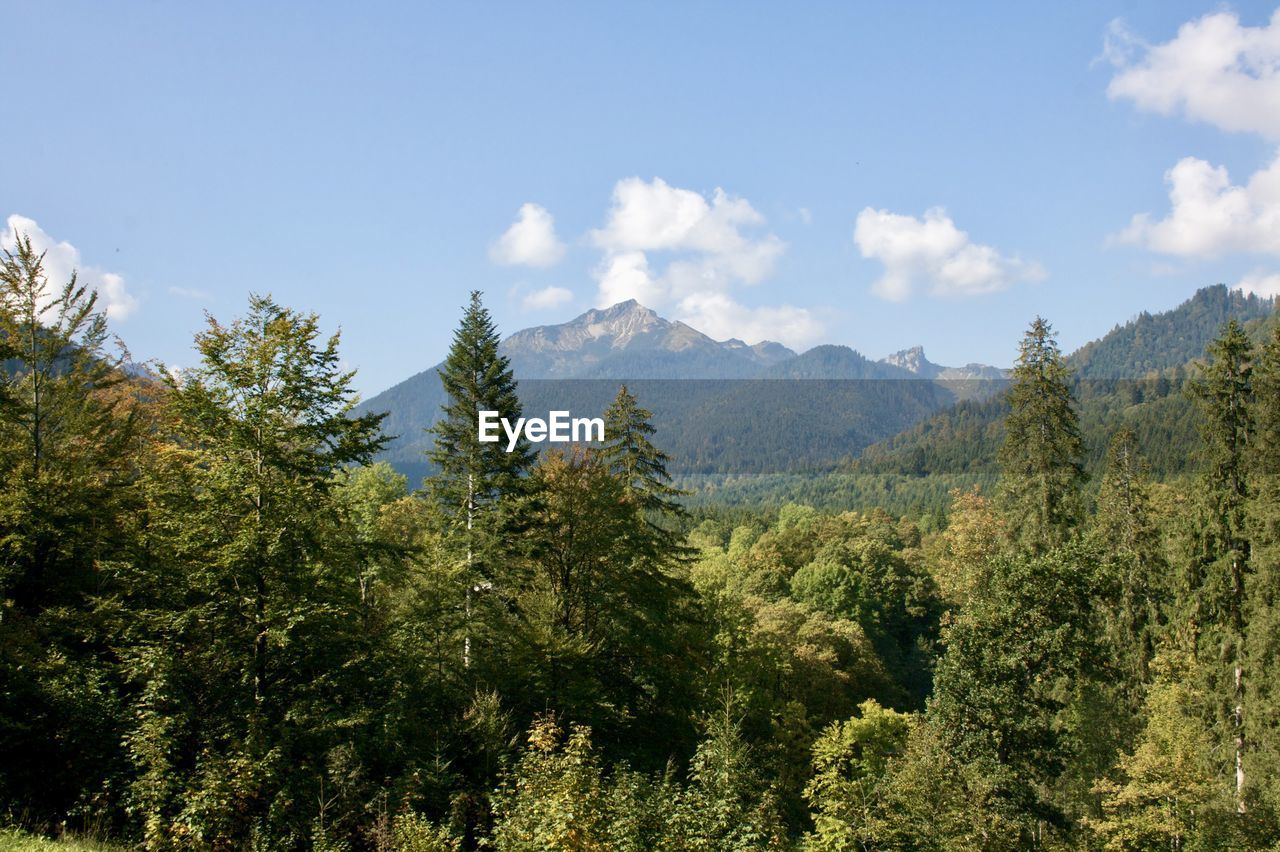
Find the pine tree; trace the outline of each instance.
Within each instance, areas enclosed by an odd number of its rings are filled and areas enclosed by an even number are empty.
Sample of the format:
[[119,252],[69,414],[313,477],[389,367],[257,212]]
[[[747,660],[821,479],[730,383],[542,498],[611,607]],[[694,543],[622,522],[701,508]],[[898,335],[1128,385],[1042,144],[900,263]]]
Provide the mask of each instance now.
[[1006,438],[999,454],[1002,500],[1014,542],[1033,552],[1042,552],[1065,542],[1082,516],[1078,487],[1084,482],[1078,422],[1068,382],[1069,374],[1049,323],[1038,316],[1024,336],[1013,375],[1014,383],[1008,394],[1011,410],[1005,421]]
[[1136,710],[1143,686],[1148,680],[1147,668],[1152,656],[1166,591],[1163,579],[1167,569],[1160,548],[1159,532],[1152,520],[1145,462],[1138,453],[1136,432],[1126,426],[1117,431],[1109,446],[1092,530],[1114,584],[1114,602],[1108,622],[1108,632],[1116,659],[1120,662],[1131,709]]
[[667,466],[670,460],[669,456],[653,444],[649,438],[657,431],[651,423],[652,413],[639,406],[637,398],[623,384],[605,414],[605,442],[599,453],[611,473],[620,479],[628,493],[646,512],[680,514],[684,508],[675,500],[683,493],[671,486]]
[[637,398],[622,384],[615,398],[605,413],[605,441],[598,454],[609,472],[622,483],[625,496],[638,511],[647,531],[634,538],[642,556],[658,561],[687,555],[678,536],[671,530],[670,522],[682,518],[686,511],[677,499],[685,494],[672,486],[667,467],[670,457],[649,439],[657,431],[651,422],[652,413],[639,406]]
[[[440,468],[429,484],[444,510],[461,526],[476,533],[477,542],[484,534],[496,535],[501,527],[496,518],[505,498],[512,498],[524,492],[524,478],[533,463],[534,451],[523,438],[511,452],[507,452],[505,440],[481,444],[478,433],[479,412],[492,411],[514,423],[520,416],[520,403],[516,393],[516,383],[507,357],[500,354],[498,333],[487,309],[482,306],[480,291],[473,291],[439,375],[448,397],[442,417],[432,429],[436,441],[428,457]],[[478,561],[482,548],[476,547],[474,556]]]
[[[465,610],[470,621],[474,594],[493,589],[505,597],[515,593],[503,573],[510,574],[517,505],[528,490],[527,476],[536,455],[523,437],[509,453],[506,441],[479,442],[479,412],[492,411],[514,424],[520,417],[520,404],[509,360],[499,352],[499,335],[487,309],[483,307],[480,291],[473,291],[439,376],[448,397],[442,417],[432,429],[436,441],[428,456],[440,471],[427,482],[464,554],[466,569]],[[466,665],[471,663],[471,632],[464,639],[463,657]]]
[[1199,557],[1194,560],[1188,584],[1192,622],[1198,633],[1201,662],[1212,672],[1220,672],[1219,682],[1211,685],[1209,693],[1218,697],[1219,723],[1225,726],[1233,743],[1236,796],[1240,810],[1245,807],[1245,719],[1246,687],[1244,661],[1246,575],[1251,554],[1247,528],[1248,482],[1248,451],[1253,435],[1251,344],[1241,325],[1233,318],[1207,349],[1208,360],[1199,367],[1199,377],[1191,386],[1191,395],[1199,403],[1205,468],[1203,496],[1206,519],[1199,532]]
[[[1276,328],[1257,356],[1252,376],[1254,397],[1253,415],[1255,439],[1248,455],[1250,469],[1248,527],[1250,542],[1250,566],[1253,572],[1247,594],[1246,670],[1260,673],[1275,672],[1280,664],[1280,327]],[[1250,748],[1246,756],[1246,770],[1255,781],[1253,792],[1273,814],[1280,815],[1280,678],[1255,676],[1250,687],[1250,712],[1245,722]]]

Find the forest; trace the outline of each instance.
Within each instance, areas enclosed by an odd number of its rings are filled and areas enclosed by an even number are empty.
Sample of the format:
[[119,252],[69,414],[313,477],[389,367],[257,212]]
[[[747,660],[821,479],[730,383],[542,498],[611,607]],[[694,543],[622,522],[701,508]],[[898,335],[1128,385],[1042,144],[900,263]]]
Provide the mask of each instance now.
[[[196,362],[182,371],[139,370],[109,331],[95,294],[75,281],[49,281],[29,240],[18,240],[0,270],[0,826],[32,836],[89,838],[107,848],[241,850],[747,850],[1280,849],[1280,354],[1280,327],[1252,335],[1235,318],[1160,397],[1186,401],[1191,432],[1176,476],[1154,475],[1133,425],[1087,403],[1047,320],[1030,322],[1005,397],[961,410],[1000,416],[990,477],[941,485],[946,511],[823,510],[821,495],[765,513],[693,500],[674,483],[644,400],[620,385],[604,416],[605,441],[542,451],[477,441],[478,411],[521,417],[515,381],[479,292],[465,305],[441,374],[449,401],[431,436],[432,476],[413,484],[375,456],[386,442],[379,413],[358,413],[352,375],[317,317],[255,294],[239,318],[211,318],[194,340]],[[1107,431],[1105,455],[1089,460],[1082,430]]]

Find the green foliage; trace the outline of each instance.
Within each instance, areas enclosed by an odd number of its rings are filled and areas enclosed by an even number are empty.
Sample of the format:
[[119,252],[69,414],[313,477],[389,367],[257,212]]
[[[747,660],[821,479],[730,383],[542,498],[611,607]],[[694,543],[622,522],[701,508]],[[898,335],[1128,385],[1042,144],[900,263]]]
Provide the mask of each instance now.
[[[994,474],[980,465],[957,477],[915,475],[947,454],[917,459],[911,474],[834,473],[797,483],[719,480],[718,505],[686,506],[668,476],[667,445],[629,386],[615,396],[604,445],[533,456],[473,441],[479,407],[516,415],[515,385],[477,293],[463,319],[447,369],[452,388],[437,442],[439,474],[416,492],[387,464],[368,464],[381,445],[378,417],[358,416],[334,339],[321,339],[316,318],[255,297],[245,318],[198,335],[199,365],[162,383],[127,375],[110,357],[91,295],[72,287],[47,295],[36,255],[20,244],[4,265],[0,461],[0,813],[40,831],[97,830],[149,849],[764,849],[1269,848],[1280,838],[1280,695],[1269,676],[1280,654],[1280,335],[1255,348],[1260,326],[1228,325],[1198,370],[1193,402],[1165,361],[1186,347],[1176,341],[1153,356],[1157,372],[1128,387],[1071,382],[1046,322],[1033,325],[1009,396],[952,410],[944,447],[974,441],[959,462],[982,462],[1003,441],[1000,501],[981,496]],[[1152,478],[1145,453],[1171,435],[1153,468],[1200,441],[1201,480]],[[850,365],[832,350],[791,365],[800,370]],[[1087,463],[1100,471],[1092,507],[1080,473]]]
[[1008,394],[1010,411],[1005,420],[1005,438],[999,454],[1001,470],[1001,499],[1014,542],[1028,550],[1039,553],[1064,543],[1082,517],[1078,488],[1085,479],[1080,460],[1082,449],[1077,418],[1068,382],[1069,375],[1049,323],[1037,316],[1024,337],[1014,372],[1014,383]]
[[447,397],[442,417],[431,430],[436,441],[429,455],[440,472],[430,480],[431,491],[455,534],[465,545],[468,563],[479,582],[491,581],[508,553],[506,534],[514,524],[513,503],[525,491],[523,478],[533,463],[533,451],[523,437],[511,453],[506,451],[506,440],[481,444],[478,433],[479,412],[492,411],[514,423],[520,416],[520,403],[516,395],[516,385],[507,359],[498,352],[499,336],[478,291],[473,292],[439,375]]
[[1098,551],[1104,554],[1104,573],[1113,590],[1106,629],[1111,648],[1110,657],[1117,664],[1127,701],[1135,711],[1144,685],[1149,681],[1148,665],[1153,655],[1164,615],[1173,597],[1168,568],[1151,504],[1145,462],[1138,453],[1136,436],[1130,428],[1120,428],[1109,447],[1107,467],[1103,475],[1096,513],[1090,534]]
[[111,852],[120,848],[118,845],[78,838],[69,837],[53,840],[22,832],[16,829],[0,829],[0,847],[11,852]]
[[113,593],[112,562],[127,545],[138,497],[135,487],[141,403],[120,369],[123,358],[109,355],[105,315],[97,309],[96,295],[78,284],[75,274],[65,283],[50,282],[28,237],[20,235],[13,250],[4,250],[0,272],[0,416],[0,621],[0,804],[40,822],[58,817],[111,819],[108,792],[123,770],[117,745],[126,721],[108,646],[108,627],[94,611],[95,596]]
[[1062,774],[1072,757],[1072,740],[1062,723],[1074,691],[1089,678],[1096,659],[1096,611],[1094,607],[1098,572],[1094,555],[1078,545],[1034,557],[1003,558],[992,566],[989,584],[942,634],[946,650],[938,664],[928,714],[948,752],[961,762],[978,768],[990,790],[987,795],[993,812],[1012,822],[1017,834],[1027,840],[1038,832],[1037,822],[1062,823],[1060,809],[1042,792]]
[[690,783],[677,799],[673,816],[674,837],[678,839],[678,848],[693,850],[742,850],[780,847],[784,845],[784,829],[766,781],[760,777],[758,764],[752,748],[743,738],[734,698],[727,693],[719,709],[705,717],[706,733],[690,764]]
[[1071,357],[1071,364],[1084,378],[1103,380],[1132,379],[1186,364],[1202,355],[1206,346],[1228,320],[1235,319],[1243,324],[1269,317],[1273,308],[1272,300],[1219,285],[1199,289],[1189,300],[1173,310],[1154,315],[1144,312],[1123,326],[1118,326],[1102,339],[1085,345]]
[[131,571],[129,602],[147,635],[130,650],[130,672],[139,690],[136,728],[128,737],[128,752],[138,771],[131,807],[143,823],[147,845],[281,843],[285,837],[306,836],[312,819],[303,803],[343,796],[359,774],[360,729],[368,723],[365,714],[371,636],[363,630],[358,533],[344,522],[334,477],[346,465],[367,461],[380,445],[377,416],[351,418],[351,374],[340,371],[336,336],[320,345],[317,319],[281,308],[268,298],[253,297],[248,316],[225,326],[212,319],[196,340],[202,362],[168,384],[169,436],[157,450],[166,463],[156,470],[146,550]]
[[1195,687],[1193,654],[1175,645],[1166,649],[1153,665],[1156,675],[1144,702],[1143,715],[1147,722],[1133,751],[1121,757],[1117,771],[1118,780],[1100,779],[1095,789],[1102,798],[1103,817],[1086,821],[1107,850],[1240,848],[1246,841],[1234,833],[1232,798],[1213,764],[1213,740],[1201,721],[1204,698]]
[[822,850],[844,850],[872,847],[883,830],[881,813],[885,807],[890,761],[901,753],[911,729],[911,716],[883,708],[872,699],[859,706],[859,715],[844,722],[833,722],[815,742],[812,748],[814,775],[804,793],[814,812],[815,830],[806,837],[806,848]]
[[661,848],[677,848],[672,823],[679,821],[673,814],[678,788],[667,775],[652,779],[620,766],[607,774],[591,742],[591,730],[573,725],[566,736],[552,716],[536,719],[528,735],[528,747],[498,791],[494,800],[495,823],[490,845],[501,850],[567,850],[600,849],[640,851]]

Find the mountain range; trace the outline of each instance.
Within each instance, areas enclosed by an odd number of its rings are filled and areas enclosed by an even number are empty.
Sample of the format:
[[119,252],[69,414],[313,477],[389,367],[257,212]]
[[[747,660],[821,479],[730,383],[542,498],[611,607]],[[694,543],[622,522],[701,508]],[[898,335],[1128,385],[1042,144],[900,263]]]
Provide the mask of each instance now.
[[[578,416],[600,414],[624,381],[654,415],[658,443],[673,457],[672,469],[680,474],[816,473],[845,470],[876,475],[918,476],[992,470],[1001,432],[1008,370],[983,364],[948,367],[930,362],[919,345],[873,361],[847,346],[821,345],[799,354],[771,340],[751,345],[739,340],[717,341],[682,322],[668,320],[633,300],[585,313],[565,323],[523,329],[502,340],[500,350],[511,362],[526,415],[563,407]],[[1076,377],[1086,448],[1093,463],[1100,459],[1114,421],[1135,423],[1160,472],[1175,473],[1186,467],[1186,449],[1195,430],[1191,410],[1179,388],[1187,363],[1200,356],[1229,316],[1245,321],[1255,333],[1272,315],[1273,302],[1218,286],[1204,288],[1172,311],[1141,314],[1068,356]],[[382,457],[413,478],[429,472],[425,454],[432,442],[426,430],[436,422],[445,399],[436,364],[364,402],[359,410],[388,412],[383,429],[394,438]]]
[[[528,328],[507,336],[499,346],[512,365],[525,411],[535,413],[557,408],[599,414],[624,380],[653,414],[681,471],[751,472],[800,465],[828,466],[902,430],[959,399],[988,397],[1006,376],[1002,369],[975,364],[956,369],[930,363],[919,346],[874,362],[847,346],[822,345],[800,354],[770,340],[751,345],[736,339],[717,341],[685,323],[664,318],[632,299],[603,309],[593,309],[565,323]],[[436,364],[362,403],[360,410],[388,412],[383,429],[394,437],[383,457],[410,475],[425,473],[430,436],[424,431],[435,423],[445,399]],[[798,440],[807,448],[797,453]],[[744,443],[743,433],[755,436]]]

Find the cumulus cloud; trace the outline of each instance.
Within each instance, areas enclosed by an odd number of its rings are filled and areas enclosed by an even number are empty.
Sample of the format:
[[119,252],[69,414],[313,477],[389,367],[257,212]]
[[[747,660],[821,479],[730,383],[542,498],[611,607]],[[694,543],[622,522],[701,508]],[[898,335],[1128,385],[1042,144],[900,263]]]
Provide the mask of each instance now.
[[871,288],[876,295],[889,301],[902,301],[910,296],[918,284],[924,284],[935,295],[957,297],[972,296],[999,291],[1021,281],[1039,280],[1045,274],[1039,264],[1003,255],[990,246],[972,242],[968,234],[957,227],[942,207],[927,209],[923,219],[868,207],[860,212],[855,223],[854,240],[864,258],[877,260],[884,266],[884,272]]
[[543,310],[553,308],[569,302],[573,297],[572,292],[566,288],[555,286],[548,286],[528,294],[522,299],[522,306],[528,310]]
[[709,196],[656,179],[625,178],[613,186],[613,199],[603,227],[590,232],[590,240],[603,252],[595,271],[597,304],[602,307],[632,299],[673,316],[716,338],[769,339],[792,345],[811,344],[823,331],[810,311],[797,307],[747,307],[732,296],[733,290],[768,279],[787,245],[773,233],[761,233],[766,221],[749,201],[718,189]]
[[1140,109],[1205,122],[1230,132],[1252,132],[1280,142],[1280,9],[1266,25],[1255,27],[1242,26],[1237,16],[1229,11],[1216,12],[1184,24],[1173,39],[1161,44],[1147,44],[1128,31],[1120,21],[1113,22],[1105,41],[1104,55],[1118,70],[1108,86],[1109,98],[1130,100]]
[[0,232],[0,246],[12,252],[20,235],[30,239],[33,250],[44,255],[43,268],[46,278],[46,296],[50,302],[70,278],[73,272],[78,273],[78,283],[97,292],[100,309],[104,310],[109,319],[125,320],[138,308],[138,300],[129,293],[122,275],[82,265],[79,250],[67,241],[57,242],[39,226],[35,220],[14,213],[7,218],[5,231]]
[[630,299],[666,312],[713,336],[736,337],[748,340],[773,339],[796,347],[811,342],[821,334],[820,324],[806,309],[789,306],[752,308],[739,303],[731,294],[736,287],[759,284],[770,276],[787,245],[776,235],[762,231],[767,221],[748,201],[716,188],[711,195],[670,185],[659,177],[649,181],[635,177],[620,180],[615,186],[604,226],[590,233],[591,242],[604,252],[595,272],[598,285],[597,302],[602,307]]
[[518,265],[536,267],[549,267],[559,262],[565,254],[565,246],[556,235],[553,216],[542,206],[532,203],[525,203],[519,209],[516,220],[490,247],[489,256],[493,262],[503,265]]
[[680,319],[716,339],[737,338],[752,342],[768,339],[782,342],[792,347],[802,347],[820,338],[824,328],[809,310],[788,305],[751,308],[738,303],[725,294],[708,292],[688,295],[680,303]]
[[1280,155],[1270,165],[1254,174],[1245,185],[1232,185],[1227,169],[1193,157],[1184,158],[1165,174],[1172,209],[1164,219],[1153,220],[1150,214],[1137,214],[1125,229],[1112,237],[1112,243],[1139,245],[1163,254],[1188,257],[1212,257],[1231,252],[1259,253],[1280,255]]
[[1237,283],[1236,288],[1247,293],[1269,298],[1280,296],[1280,273],[1267,273],[1261,270],[1254,270],[1246,275]]

